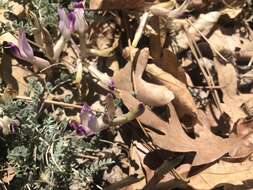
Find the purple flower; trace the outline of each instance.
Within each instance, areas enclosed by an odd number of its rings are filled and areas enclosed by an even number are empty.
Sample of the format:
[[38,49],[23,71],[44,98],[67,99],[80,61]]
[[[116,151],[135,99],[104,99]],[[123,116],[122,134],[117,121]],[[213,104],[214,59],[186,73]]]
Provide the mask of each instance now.
[[9,47],[6,48],[10,48],[13,55],[14,56],[17,58],[30,62],[32,62],[34,61],[34,57],[33,50],[29,44],[25,33],[23,29],[20,29],[19,32],[18,46],[12,43],[9,43]]
[[58,10],[59,16],[60,17],[59,28],[62,34],[65,38],[69,38],[71,34],[72,33],[76,31],[77,32],[80,34],[82,34],[88,29],[88,25],[84,16],[84,10],[83,3],[82,1],[80,2],[75,2],[74,5],[74,11],[71,12],[67,14],[63,8]]
[[86,104],[84,104],[82,108],[80,113],[80,117],[81,123],[85,130],[86,130],[88,136],[89,135],[94,134],[96,132],[97,124],[97,119],[95,115],[92,111],[90,107]]
[[85,135],[89,134],[88,133],[82,125],[81,124],[77,127],[76,132],[77,134],[81,136]]
[[88,112],[92,112],[91,108],[90,107],[90,106],[85,103],[82,107],[80,113],[80,115],[82,115]]
[[83,34],[86,30],[87,32],[88,26],[88,25],[84,16],[84,9],[83,2],[81,1],[79,2],[75,2],[74,5],[74,12],[76,20],[75,25],[74,23],[74,27],[75,31],[76,31],[80,34]]
[[16,121],[13,121],[10,125],[10,129],[12,134],[16,134],[17,131],[20,124],[19,122],[15,120]]
[[109,80],[107,84],[109,89],[111,90],[115,90],[115,82],[113,80]]
[[76,1],[78,2],[74,2],[74,8],[84,8],[83,2],[81,1]]
[[61,9],[59,9],[58,12],[60,19],[59,24],[59,28],[62,34],[65,38],[69,38],[70,37],[72,32],[74,32],[74,27],[76,19],[75,14],[72,12],[71,12],[67,14],[63,8]]
[[86,132],[85,128],[83,128],[82,124],[79,124],[75,121],[70,121],[69,126],[72,130],[75,130],[78,135],[82,136],[87,134],[87,130]]
[[96,117],[89,106],[86,104],[84,104],[81,110],[80,115],[80,119],[81,123],[79,125],[76,121],[72,121],[69,123],[69,127],[74,130],[75,130],[77,134],[81,136],[85,135],[88,136],[96,133],[97,125],[97,119]]
[[24,60],[28,62],[32,63],[32,68],[33,66],[34,71],[38,71],[39,69],[43,69],[49,66],[50,64],[48,61],[42,58],[34,56],[33,50],[32,48],[28,42],[25,31],[23,29],[19,29],[19,35],[18,42],[18,46],[10,42],[8,47],[5,48],[10,48],[12,55],[19,59]]

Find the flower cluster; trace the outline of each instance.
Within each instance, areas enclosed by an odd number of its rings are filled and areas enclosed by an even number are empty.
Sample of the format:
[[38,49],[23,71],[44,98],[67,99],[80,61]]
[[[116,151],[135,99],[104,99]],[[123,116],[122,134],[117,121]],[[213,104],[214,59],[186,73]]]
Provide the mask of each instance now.
[[84,9],[83,2],[77,2],[75,3],[74,4],[74,11],[72,11],[68,13],[62,8],[58,10],[59,16],[60,17],[59,28],[63,36],[67,39],[70,37],[71,33],[76,32],[80,33],[78,34],[83,34],[88,29],[88,25],[84,16]]
[[96,133],[97,132],[96,128],[97,129],[98,122],[96,117],[94,113],[92,111],[90,107],[86,104],[84,104],[81,110],[80,115],[80,119],[81,123],[79,124],[75,121],[71,121],[69,125],[70,127],[71,128],[76,131],[77,134],[82,136],[83,135],[88,136]]
[[10,48],[12,55],[17,58],[28,62],[32,63],[33,68],[36,72],[38,69],[42,69],[47,67],[50,65],[49,61],[46,60],[35,56],[32,48],[28,42],[25,31],[23,29],[19,29],[19,35],[18,42],[18,46],[10,42],[8,46],[5,48]]
[[18,46],[14,45],[16,44],[10,43],[10,45],[11,51],[14,56],[20,59],[25,60],[29,62],[33,62],[34,58],[34,55],[33,50],[29,44],[25,33],[23,29],[19,29],[19,33]]

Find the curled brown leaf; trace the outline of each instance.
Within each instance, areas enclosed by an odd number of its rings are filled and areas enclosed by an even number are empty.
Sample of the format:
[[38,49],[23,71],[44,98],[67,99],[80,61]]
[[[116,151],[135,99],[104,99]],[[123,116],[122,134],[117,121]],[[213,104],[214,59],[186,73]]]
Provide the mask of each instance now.
[[[157,116],[151,111],[147,107],[142,115],[138,117],[139,121],[148,127],[148,133],[151,137],[154,144],[163,149],[176,152],[197,152],[193,162],[193,166],[198,165],[206,164],[214,161],[220,158],[233,149],[240,142],[237,137],[233,138],[224,139],[213,134],[205,127],[201,125],[202,132],[197,139],[191,139],[184,131],[178,118],[173,105],[169,104],[170,116],[169,122],[164,121]],[[128,93],[123,91],[119,94],[125,105],[131,110],[140,102]]]
[[147,65],[149,55],[149,51],[148,48],[144,48],[144,49],[140,51],[140,55],[138,57],[135,72],[136,92],[137,90],[136,96],[139,100],[151,106],[156,106],[165,105],[172,101],[174,98],[174,94],[164,86],[154,84],[146,82],[142,78],[143,73]]
[[174,104],[178,114],[179,114],[179,118],[185,115],[191,115],[195,120],[196,122],[196,118],[197,108],[192,97],[185,84],[183,83],[172,75],[164,71],[155,65],[153,64],[149,64],[146,69],[147,71],[155,81],[161,84],[162,84],[175,94],[175,99],[173,100],[173,104]]

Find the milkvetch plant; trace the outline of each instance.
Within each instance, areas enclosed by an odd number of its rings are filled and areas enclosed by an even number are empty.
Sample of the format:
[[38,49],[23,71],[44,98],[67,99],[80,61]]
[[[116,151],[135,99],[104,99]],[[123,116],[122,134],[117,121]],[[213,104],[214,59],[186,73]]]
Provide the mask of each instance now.
[[56,45],[54,49],[54,59],[56,60],[59,58],[60,54],[64,47],[66,42],[71,38],[71,33],[72,35],[75,31],[79,34],[80,46],[80,54],[83,55],[86,46],[85,43],[86,43],[85,38],[85,33],[88,29],[88,25],[86,19],[85,19],[83,2],[75,2],[74,5],[74,10],[67,13],[65,9],[61,7],[58,11],[59,17],[60,18],[59,25],[59,29],[61,33],[61,36]]
[[[92,91],[89,82],[96,82],[111,95],[113,101],[116,90],[115,83],[107,74],[99,70],[97,64],[92,60],[95,55],[111,56],[118,43],[118,37],[112,48],[101,51],[90,51],[87,46],[90,42],[90,20],[86,21],[85,1],[71,2],[73,9],[65,4],[53,3],[48,0],[43,1],[37,0],[24,0],[24,13],[28,18],[23,18],[21,27],[12,24],[14,36],[18,39],[17,43],[9,41],[6,47],[13,57],[31,64],[36,77],[22,76],[27,85],[24,90],[25,92],[12,101],[0,105],[3,109],[3,115],[0,115],[0,129],[4,127],[9,130],[4,135],[0,134],[0,141],[6,148],[6,155],[5,159],[9,166],[15,170],[15,176],[8,188],[12,189],[37,190],[72,190],[76,184],[80,189],[89,189],[97,186],[95,182],[96,177],[101,175],[105,169],[115,163],[119,155],[113,151],[114,142],[109,143],[103,140],[103,130],[110,128],[114,130],[119,126],[135,119],[145,111],[142,103],[125,113],[115,114],[118,107],[111,102],[114,111],[109,112],[104,104],[104,111],[96,111],[93,106],[97,103],[86,99],[86,90]],[[75,54],[69,57],[74,58],[73,62],[63,59],[62,52],[66,46],[73,47]],[[61,91],[68,92],[74,97],[67,104],[66,97],[61,96]],[[24,70],[29,69],[23,62],[18,62],[24,66]],[[66,79],[62,79],[63,72],[67,75]],[[80,95],[78,102],[74,98]],[[87,81],[87,88],[82,86]]]
[[[8,147],[7,154],[8,164],[15,169],[15,177],[9,187],[11,189],[22,189],[27,190],[31,189],[38,190],[45,190],[52,189],[56,190],[69,189],[74,183],[84,188],[88,188],[94,183],[93,178],[97,173],[105,169],[114,162],[113,158],[116,156],[112,154],[96,157],[100,159],[86,159],[82,161],[80,159],[82,155],[88,155],[92,158],[93,151],[99,150],[103,152],[101,143],[97,135],[84,139],[79,135],[90,134],[87,127],[92,127],[93,123],[96,119],[95,115],[91,111],[89,105],[84,105],[80,114],[83,119],[82,127],[76,129],[77,135],[73,133],[66,118],[60,121],[56,119],[52,113],[49,113],[47,109],[43,109],[43,113],[48,115],[42,117],[38,112],[41,104],[40,99],[45,89],[36,78],[29,78],[30,89],[28,94],[33,95],[33,102],[28,102],[20,100],[13,101],[1,106],[3,109],[1,113],[10,119],[10,127],[11,133],[1,138],[0,143],[4,144]],[[64,110],[60,110],[60,115],[64,114]]]
[[6,48],[10,48],[12,55],[17,58],[28,62],[31,63],[34,70],[37,71],[40,69],[42,69],[48,67],[50,64],[48,60],[35,56],[32,48],[28,42],[25,32],[23,29],[19,29],[18,44],[18,46],[12,43],[9,43],[9,46]]

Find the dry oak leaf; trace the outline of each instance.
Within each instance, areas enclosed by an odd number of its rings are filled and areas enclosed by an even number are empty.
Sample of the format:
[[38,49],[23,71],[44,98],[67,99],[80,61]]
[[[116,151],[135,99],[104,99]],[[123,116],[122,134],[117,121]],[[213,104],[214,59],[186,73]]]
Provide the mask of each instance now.
[[[241,37],[239,32],[233,32],[233,30],[228,28],[217,28],[208,39],[209,43],[218,51],[224,50],[229,50],[233,53],[236,48],[240,48],[246,43],[247,45],[248,40]],[[241,49],[245,49],[247,48],[243,48]]]
[[188,7],[190,3],[190,0],[185,0],[182,4],[174,9],[173,8],[175,7],[176,3],[175,1],[171,1],[158,3],[151,6],[149,9],[152,14],[156,16],[166,16],[170,18],[176,18],[182,15],[186,12]]
[[[153,36],[151,36],[150,39],[150,45],[152,48],[150,49],[150,53],[152,57],[154,60],[155,64],[163,70],[171,74],[175,77],[182,82],[186,84],[187,82],[186,76],[185,72],[183,68],[179,66],[177,58],[177,56],[172,52],[168,49],[167,49],[159,50],[159,48],[157,47],[161,44],[158,45],[156,40],[160,41],[160,39],[157,39]],[[161,52],[159,52],[162,51],[162,56],[160,56]],[[151,43],[152,41],[152,45]],[[158,52],[158,50],[160,51]]]
[[224,13],[222,14],[226,14],[231,18],[229,19],[234,19],[235,18],[242,12],[242,8],[225,8],[222,12]]
[[235,122],[240,119],[246,117],[246,114],[242,111],[241,107],[244,102],[248,99],[252,98],[253,96],[252,94],[244,95],[239,95],[237,91],[237,73],[233,65],[232,64],[224,63],[220,63],[216,58],[214,61],[215,68],[217,72],[219,84],[221,86],[221,90],[223,94],[223,104],[221,104],[222,108],[231,118],[232,122],[236,123]]
[[242,140],[240,144],[233,150],[229,153],[229,156],[231,157],[226,158],[226,160],[231,161],[239,161],[243,160],[248,157],[252,152],[253,154],[253,120],[252,118],[248,120],[246,119],[240,119],[236,124],[230,136],[233,137],[235,136],[238,137],[242,138]]
[[166,72],[155,65],[153,64],[149,64],[146,69],[147,73],[151,75],[152,79],[168,88],[168,89],[174,93],[175,97],[173,101],[174,106],[175,104],[175,108],[180,118],[184,116],[185,115],[190,115],[195,121],[197,118],[197,108],[192,97],[185,84],[179,80],[169,73]]
[[156,63],[160,68],[167,72],[171,74],[175,77],[182,82],[186,84],[186,77],[184,69],[178,65],[177,56],[169,50],[168,49],[164,49],[163,52],[163,56],[162,56],[160,61]]
[[239,46],[236,46],[240,48],[239,52],[235,52],[237,53],[235,55],[237,59],[249,59],[251,58],[253,54],[253,50],[252,41],[247,40],[242,38],[237,38],[243,42],[244,43],[240,43]]
[[[201,127],[202,131],[197,139],[192,139],[188,136],[186,134],[182,128],[181,124],[174,109],[173,105],[169,104],[170,112],[170,117],[169,122],[162,120],[146,107],[145,111],[142,115],[138,117],[139,121],[148,127],[148,133],[151,137],[154,144],[163,149],[175,152],[197,152],[193,162],[193,166],[198,165],[206,164],[214,161],[218,159],[227,153],[235,147],[239,142],[238,138],[230,138],[224,139],[213,134],[205,126]],[[140,102],[127,92],[121,90],[120,96],[125,104],[129,110],[133,110]]]
[[[201,38],[201,36],[198,31],[200,31],[203,35],[207,35],[215,25],[222,14],[222,12],[220,11],[214,11],[204,14],[200,14],[200,15],[197,20],[192,24],[194,25],[187,27],[189,28],[185,28],[193,38],[192,40],[197,41]],[[171,44],[171,49],[169,49],[173,52],[180,52],[188,48],[189,46],[189,41],[184,31],[182,30],[180,30],[178,34],[175,38],[175,41],[176,43]]]
[[221,161],[217,163],[203,171],[201,173],[190,178],[190,182],[189,185],[190,185],[195,189],[204,190],[208,190],[214,188],[214,187],[225,186],[224,189],[231,190],[235,190],[252,189],[253,187],[252,180],[253,172],[253,162],[249,160],[246,161],[241,163],[233,163]]
[[215,62],[215,66],[218,76],[219,85],[221,86],[221,89],[223,93],[223,101],[226,103],[232,103],[232,101],[234,101],[238,95],[237,94],[237,74],[233,65],[231,64],[223,64]]
[[[249,59],[251,58],[253,54],[252,43],[247,37],[241,36],[240,31],[240,29],[238,28],[234,30],[234,29],[223,27],[224,28],[221,27],[216,29],[208,39],[210,44],[218,51],[226,50],[231,51],[238,61],[239,60]],[[220,42],[222,41],[223,43]]]
[[[192,41],[196,41],[200,40],[202,35],[207,36],[208,34],[209,36],[212,31],[213,27],[217,24],[218,21],[221,16],[229,13],[230,16],[233,17],[237,16],[238,12],[237,10],[235,11],[231,11],[231,9],[225,9],[222,11],[215,11],[209,12],[205,14],[201,14],[193,24],[189,26],[184,26],[185,30],[187,30],[191,37],[193,38]],[[226,46],[226,48],[224,49],[230,48],[234,51],[233,47],[236,45],[233,44],[238,44],[238,42],[240,38],[235,38],[235,36],[221,34],[223,33],[218,29],[216,29],[210,38],[209,41],[217,50],[223,49],[225,48],[220,48]],[[189,46],[189,41],[184,31],[180,30],[178,34],[175,38],[175,43],[171,44],[171,46],[170,50],[173,52],[180,52],[188,48]],[[224,40],[228,43],[220,43],[221,41],[224,42]],[[218,36],[223,36],[227,38],[221,38]],[[241,9],[238,10],[241,11]]]
[[[134,164],[139,166],[137,167],[131,166],[129,169],[129,175],[132,175],[137,174],[139,178],[145,176],[143,165],[142,161],[143,163],[144,158],[149,151],[143,144],[136,141],[134,141],[131,147],[132,147],[130,153],[131,160],[132,160],[136,163]],[[146,181],[144,177],[142,180],[129,186],[124,188],[123,190],[130,190],[143,189],[144,185],[145,187]],[[147,173],[146,175],[148,175]]]
[[150,50],[150,56],[155,60],[159,60],[161,56],[162,51],[162,47],[164,44],[164,35],[161,34],[163,34],[160,30],[160,18],[157,16],[152,16],[149,21],[149,25],[151,26],[154,31],[155,32],[150,32],[149,37],[149,47],[151,47]]
[[223,3],[225,6],[232,7],[237,7],[242,6],[245,2],[245,0],[222,0],[224,1],[216,0],[192,0],[193,5],[194,4],[198,4],[202,3],[203,4],[210,5],[211,3],[215,3],[215,4],[219,3]]
[[4,41],[8,41],[14,43],[16,46],[18,43],[17,37],[16,39],[15,36],[14,37],[11,33],[7,32],[8,33],[4,33],[4,34],[0,36],[0,44],[3,44]]
[[133,64],[130,60],[124,68],[114,74],[113,79],[115,83],[115,85],[118,89],[127,91],[131,93],[133,91],[133,87],[132,83],[135,83],[136,91],[136,98],[142,102],[150,106],[160,106],[165,105],[172,101],[174,98],[174,94],[169,90],[165,87],[161,85],[157,85],[152,83],[146,82],[142,77],[144,71],[147,65],[148,60],[149,56],[149,52],[148,48],[143,48],[140,52],[136,54],[137,58],[133,81],[132,80],[131,75],[133,67]]

